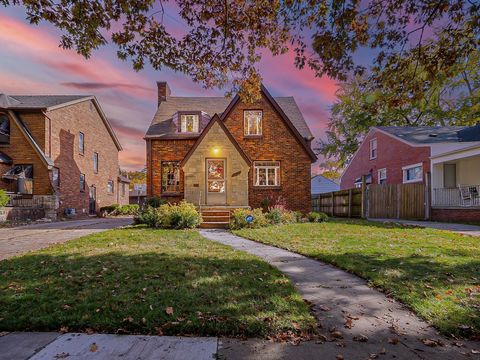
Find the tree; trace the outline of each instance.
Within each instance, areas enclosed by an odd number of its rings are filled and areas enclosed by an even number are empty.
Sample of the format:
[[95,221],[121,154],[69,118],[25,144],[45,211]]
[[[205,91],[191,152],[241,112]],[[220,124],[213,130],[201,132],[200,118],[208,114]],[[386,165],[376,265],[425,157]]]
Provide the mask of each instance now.
[[130,190],[133,190],[135,184],[146,184],[146,169],[139,171],[131,171],[127,172],[127,175],[131,182],[130,183]]
[[340,161],[331,160],[327,160],[320,164],[320,174],[326,178],[332,180],[336,180],[340,178],[341,176],[342,171],[342,167],[339,162]]
[[422,56],[419,62],[416,61],[416,50],[411,51],[405,56],[382,68],[374,67],[371,73],[357,76],[342,84],[337,94],[338,101],[333,105],[326,141],[321,142],[318,151],[328,158],[332,157],[339,160],[340,165],[344,165],[351,157],[358,147],[363,138],[372,126],[378,126],[467,125],[473,125],[480,121],[480,54],[478,50],[470,54],[468,58],[458,60],[447,67],[429,67],[442,47],[429,43],[421,47]]
[[[63,31],[61,46],[74,49],[86,57],[110,40],[118,47],[118,57],[132,60],[134,69],[141,70],[147,61],[157,70],[166,67],[183,72],[206,87],[228,87],[228,93],[240,91],[240,95],[247,100],[258,98],[261,78],[257,64],[266,50],[276,56],[292,49],[296,52],[295,63],[300,69],[307,66],[315,70],[317,76],[326,75],[344,81],[353,73],[360,74],[366,69],[353,60],[358,50],[362,48],[373,49],[377,66],[393,65],[408,48],[422,45],[427,38],[439,46],[438,58],[430,58],[431,65],[438,63],[446,66],[470,55],[479,45],[479,3],[469,0],[342,0],[338,1],[262,0],[229,1],[223,0],[178,0],[171,2],[148,0],[60,0],[56,2],[41,0],[0,0],[4,6],[21,5],[26,9],[27,18],[33,25],[45,20]],[[179,33],[165,25],[164,16],[170,16],[169,11],[175,11],[184,31]],[[439,31],[430,33],[436,27]]]

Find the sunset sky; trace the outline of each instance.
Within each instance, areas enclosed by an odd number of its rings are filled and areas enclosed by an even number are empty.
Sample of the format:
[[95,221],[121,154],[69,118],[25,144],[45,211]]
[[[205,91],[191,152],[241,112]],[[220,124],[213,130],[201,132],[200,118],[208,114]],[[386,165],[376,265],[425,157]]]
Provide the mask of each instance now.
[[[58,46],[61,33],[53,27],[44,23],[39,26],[29,25],[22,8],[2,8],[0,15],[0,93],[15,95],[40,94],[92,94],[96,96],[112,124],[124,148],[119,158],[122,168],[130,170],[138,170],[143,168],[145,163],[145,146],[143,137],[156,109],[156,80],[168,81],[173,95],[182,96],[224,95],[224,90],[206,90],[194,83],[185,75],[168,70],[156,71],[148,66],[138,73],[132,70],[130,63],[119,60],[116,56],[116,48],[111,44],[95,52],[88,61],[73,51],[63,50]],[[274,96],[294,96],[317,140],[323,136],[328,120],[328,111],[335,99],[336,82],[328,78],[315,78],[313,72],[308,69],[298,70],[293,66],[293,53],[277,57],[268,56],[262,59],[260,66],[265,85]],[[319,168],[315,165],[314,172]],[[179,25],[172,22],[172,26]]]

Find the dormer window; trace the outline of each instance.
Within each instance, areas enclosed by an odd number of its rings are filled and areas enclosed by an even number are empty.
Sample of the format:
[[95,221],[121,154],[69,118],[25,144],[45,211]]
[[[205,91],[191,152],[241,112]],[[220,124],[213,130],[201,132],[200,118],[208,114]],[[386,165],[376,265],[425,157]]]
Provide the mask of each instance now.
[[180,118],[180,132],[185,133],[198,133],[199,131],[199,115],[197,114],[182,114]]

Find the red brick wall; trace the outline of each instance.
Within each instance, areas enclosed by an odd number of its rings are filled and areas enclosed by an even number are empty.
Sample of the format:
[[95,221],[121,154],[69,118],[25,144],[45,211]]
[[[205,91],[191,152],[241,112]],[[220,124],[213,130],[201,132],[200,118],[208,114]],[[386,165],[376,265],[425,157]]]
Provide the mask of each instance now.
[[[276,189],[255,188],[253,180],[254,174],[253,165],[249,175],[249,205],[254,208],[259,207],[262,200],[266,198],[276,198],[281,197],[285,199],[289,209],[307,212],[311,211],[311,159],[279,115],[272,107],[267,99],[262,96],[262,99],[253,104],[238,103],[225,120],[225,124],[242,148],[252,161],[263,160],[273,160],[280,161],[281,166],[280,173],[280,187]],[[244,133],[244,110],[252,110],[261,108],[263,115],[262,136],[258,138],[245,138]]]
[[[428,146],[422,147],[413,147],[382,132],[373,129],[370,133],[364,140],[349,166],[345,171],[341,179],[341,189],[349,189],[354,187],[355,179],[367,174],[372,173],[373,179],[373,183],[378,183],[378,169],[387,168],[387,184],[397,184],[403,182],[403,174],[402,167],[419,163],[423,163],[424,181],[425,179],[425,174],[430,171],[430,149]],[[377,158],[370,161],[370,140],[377,138]]]
[[432,209],[431,215],[431,219],[435,221],[456,222],[461,221],[459,222],[466,221],[471,221],[480,222],[480,209],[476,209]]
[[[118,179],[118,150],[94,105],[91,101],[84,101],[73,105],[50,111],[47,115],[51,120],[51,156],[55,163],[60,169],[60,206],[59,213],[63,213],[65,208],[75,208],[77,214],[88,213],[89,203],[89,194],[88,187],[94,185],[96,189],[96,206],[97,212],[100,207],[117,203]],[[85,140],[85,151],[83,155],[79,152],[79,132],[83,132]],[[99,172],[94,174],[93,161],[93,155],[95,151],[99,154]],[[81,193],[79,183],[80,173],[85,174],[86,182],[85,191]],[[109,179],[114,181],[114,194],[107,193],[107,185]]]
[[[49,176],[49,172],[46,166],[20,130],[12,119],[10,119],[10,145],[0,145],[0,150],[12,158],[14,165],[21,164],[33,164],[33,171],[34,175],[33,190],[34,195],[49,195],[53,193]],[[20,113],[19,116],[29,127],[32,126],[31,132],[35,139],[42,143],[42,129],[44,129],[45,120],[43,115],[36,113]],[[0,183],[0,188],[8,190],[14,190],[9,182],[2,180]],[[0,170],[2,175],[12,166],[3,166]]]
[[166,196],[161,194],[161,161],[182,161],[195,142],[195,140],[167,140],[151,139],[151,150],[149,150],[149,145],[147,140],[147,192],[148,196],[162,196],[168,201],[173,202],[177,202],[183,199],[183,172],[180,173],[180,192],[174,196]]

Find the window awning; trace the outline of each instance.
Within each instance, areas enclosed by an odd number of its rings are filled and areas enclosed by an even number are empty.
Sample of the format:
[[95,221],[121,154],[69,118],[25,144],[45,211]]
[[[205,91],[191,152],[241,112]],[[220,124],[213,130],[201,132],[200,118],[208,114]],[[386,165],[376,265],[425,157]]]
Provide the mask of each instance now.
[[11,158],[6,154],[2,152],[0,152],[0,163],[2,164],[11,165],[13,162],[12,158]]
[[26,179],[32,179],[33,177],[33,165],[16,165],[6,172],[3,176],[4,179],[16,180],[21,178]]

